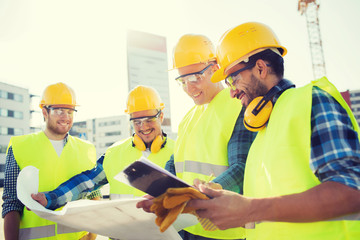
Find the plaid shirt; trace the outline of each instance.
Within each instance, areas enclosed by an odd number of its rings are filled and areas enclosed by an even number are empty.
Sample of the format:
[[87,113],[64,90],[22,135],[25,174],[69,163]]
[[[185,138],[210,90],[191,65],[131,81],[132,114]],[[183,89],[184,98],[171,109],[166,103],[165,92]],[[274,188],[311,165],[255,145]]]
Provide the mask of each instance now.
[[[212,181],[218,183],[225,189],[239,193],[242,193],[243,187],[243,181],[245,166],[246,161],[248,152],[252,143],[256,136],[256,133],[248,131],[245,127],[243,123],[245,108],[242,108],[237,120],[231,137],[228,143],[228,160],[229,168],[217,177]],[[165,169],[176,175],[175,171],[174,160],[174,156],[172,155],[170,160],[166,163]]]
[[102,186],[108,183],[105,172],[103,166],[103,162],[105,158],[105,153],[97,161],[96,166],[92,169],[83,172],[79,174],[74,176],[67,181],[62,184],[56,189],[45,194],[48,201],[46,208],[53,210],[58,208],[66,204],[67,202],[77,200],[88,196],[90,192],[98,189]]
[[[312,129],[311,142],[311,157],[309,160],[309,164],[314,173],[321,182],[330,181],[335,181],[356,189],[360,190],[360,147],[358,134],[354,131],[348,114],[334,98],[326,92],[316,87],[313,87],[312,102],[311,125]],[[93,185],[96,189],[98,180],[107,181],[102,166],[103,157],[98,160],[97,171],[90,171],[94,174],[88,174],[89,178],[83,182],[80,181],[75,184],[75,177],[71,180],[65,183],[59,188],[51,193],[51,198],[47,195],[49,203],[48,206],[62,206],[67,202],[62,200],[68,195],[74,196],[80,192],[78,189],[83,184]],[[240,116],[239,116],[232,136],[228,144],[229,165],[237,161],[234,159],[246,158],[248,147],[242,145],[250,135],[242,134],[242,121]],[[242,189],[242,177],[237,179],[238,175],[231,173],[223,174],[215,179],[227,189]],[[166,168],[175,174],[174,168],[173,157],[167,164]],[[237,160],[238,164],[242,166],[241,174],[243,175],[245,160]],[[69,201],[77,197],[71,197],[66,200]],[[74,187],[67,187],[70,185]]]
[[311,145],[311,155],[310,166],[312,170],[321,182],[330,181],[335,181],[356,189],[360,190],[360,146],[358,133],[353,129],[351,121],[345,109],[327,92],[317,87],[313,87],[313,93],[311,123],[312,128]]
[[[3,199],[2,212],[2,217],[4,218],[6,214],[12,211],[18,211],[22,216],[24,206],[21,202],[17,197],[17,178],[20,172],[20,168],[16,161],[13,153],[12,146],[10,146],[7,153],[6,157],[5,168],[4,189],[2,199]],[[101,196],[101,191],[94,191],[87,197],[90,199]],[[64,139],[64,147],[68,140],[68,134]]]

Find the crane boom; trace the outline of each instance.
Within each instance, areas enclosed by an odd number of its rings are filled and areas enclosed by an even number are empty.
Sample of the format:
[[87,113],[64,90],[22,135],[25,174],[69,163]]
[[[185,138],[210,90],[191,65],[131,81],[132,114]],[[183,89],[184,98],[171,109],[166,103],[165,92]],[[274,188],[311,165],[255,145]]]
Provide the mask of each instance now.
[[322,77],[326,75],[326,70],[321,38],[319,22],[318,12],[320,5],[316,0],[298,0],[298,10],[302,16],[304,13],[306,17],[309,42],[311,54],[313,71],[313,75],[315,79]]

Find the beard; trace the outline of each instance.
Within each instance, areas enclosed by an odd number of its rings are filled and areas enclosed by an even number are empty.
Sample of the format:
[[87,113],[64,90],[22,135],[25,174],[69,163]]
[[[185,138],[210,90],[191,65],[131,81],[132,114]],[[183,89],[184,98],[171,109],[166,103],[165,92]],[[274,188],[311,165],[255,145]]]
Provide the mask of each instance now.
[[249,98],[249,103],[257,97],[261,96],[265,96],[267,94],[268,90],[268,88],[257,78],[252,74],[251,77],[251,91],[250,88],[247,94]]
[[61,127],[58,126],[57,122],[58,121],[54,119],[54,121],[49,115],[48,121],[46,125],[46,127],[49,131],[55,135],[64,135],[68,133],[71,128],[72,124],[70,123],[69,125]]

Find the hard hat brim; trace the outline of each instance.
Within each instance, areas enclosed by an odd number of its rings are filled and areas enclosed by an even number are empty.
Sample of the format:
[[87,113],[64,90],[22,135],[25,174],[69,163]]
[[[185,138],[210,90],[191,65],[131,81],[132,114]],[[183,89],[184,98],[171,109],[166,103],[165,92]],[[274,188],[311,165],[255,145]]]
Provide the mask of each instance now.
[[220,81],[224,80],[226,76],[224,74],[224,68],[221,68],[219,69],[215,72],[214,73],[211,78],[211,81],[214,83],[220,82]]

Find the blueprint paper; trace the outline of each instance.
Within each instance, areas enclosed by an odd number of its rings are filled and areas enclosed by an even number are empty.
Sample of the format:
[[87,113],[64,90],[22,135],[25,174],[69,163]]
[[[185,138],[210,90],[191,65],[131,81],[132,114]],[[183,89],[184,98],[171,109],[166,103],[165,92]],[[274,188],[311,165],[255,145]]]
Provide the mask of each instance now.
[[22,203],[30,209],[36,214],[41,217],[58,223],[69,228],[87,231],[101,235],[117,238],[132,240],[182,240],[173,226],[163,233],[160,232],[159,228],[155,223],[155,215],[151,213],[147,213],[142,210],[135,207],[137,202],[143,200],[143,198],[133,199],[103,200],[99,201],[85,200],[74,201],[67,204],[64,208],[59,211],[52,211],[45,208],[40,204],[31,198],[31,193],[38,193],[38,178],[39,170],[31,165],[23,169],[20,173],[17,182],[18,185],[17,190],[18,197]]

